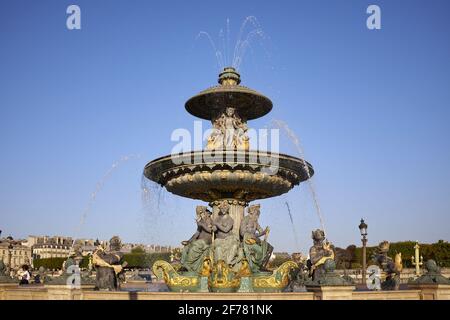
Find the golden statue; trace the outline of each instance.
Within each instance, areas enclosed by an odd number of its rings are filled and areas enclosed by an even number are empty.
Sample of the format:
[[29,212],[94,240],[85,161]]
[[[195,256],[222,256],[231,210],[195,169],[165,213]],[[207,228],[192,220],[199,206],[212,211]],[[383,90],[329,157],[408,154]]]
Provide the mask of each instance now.
[[188,291],[197,291],[199,284],[199,280],[198,276],[183,276],[177,273],[171,264],[166,261],[162,260],[158,260],[152,265],[152,270],[156,277],[161,280],[163,279],[168,287],[173,291],[183,292]]
[[212,132],[208,138],[207,146],[207,150],[249,150],[249,138],[247,134],[248,128],[246,122],[241,119],[236,112],[235,108],[231,107],[227,107],[223,113],[212,121],[213,127]]
[[286,261],[281,266],[274,270],[272,274],[267,276],[258,276],[253,278],[253,288],[255,291],[264,292],[282,291],[288,286],[290,278],[290,272],[295,269],[298,269],[298,265],[293,261]]
[[240,284],[240,277],[235,273],[231,270],[224,260],[220,260],[214,265],[213,269],[212,274],[209,280],[209,287],[214,291],[235,291],[239,288]]

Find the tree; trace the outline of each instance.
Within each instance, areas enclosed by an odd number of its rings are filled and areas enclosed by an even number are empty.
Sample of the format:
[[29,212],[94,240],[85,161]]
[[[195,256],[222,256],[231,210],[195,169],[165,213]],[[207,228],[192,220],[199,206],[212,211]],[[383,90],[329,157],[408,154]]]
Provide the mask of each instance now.
[[355,255],[356,247],[355,245],[351,245],[344,249],[338,247],[334,248],[335,254],[335,259],[337,268],[347,269],[351,268],[352,261],[355,259]]
[[[420,244],[420,255],[423,256],[424,261],[431,259],[435,260],[440,267],[450,267],[450,243],[440,239],[437,243],[427,244]],[[390,247],[388,255],[393,258],[396,253],[402,253],[402,258],[404,267],[411,268],[413,267],[411,257],[414,256],[414,249],[415,241],[405,241],[399,242],[390,243]],[[362,248],[358,246],[355,250],[355,254],[352,260],[352,268],[361,268],[360,264],[362,260]],[[371,258],[377,247],[373,246],[374,247],[367,247],[367,256],[369,264],[374,263]]]
[[131,252],[133,254],[145,254],[145,249],[141,246],[137,246],[133,248],[132,247]]
[[159,260],[170,261],[170,252],[162,253],[147,253],[139,251],[140,250],[134,251],[132,249],[132,252],[124,255],[123,260],[127,262],[128,264],[126,268],[132,269],[135,268],[151,268],[155,261]]
[[33,265],[35,269],[39,269],[42,266],[46,268],[47,269],[54,270],[58,270],[62,269],[63,262],[67,260],[67,258],[45,258],[43,259],[34,259],[33,261]]

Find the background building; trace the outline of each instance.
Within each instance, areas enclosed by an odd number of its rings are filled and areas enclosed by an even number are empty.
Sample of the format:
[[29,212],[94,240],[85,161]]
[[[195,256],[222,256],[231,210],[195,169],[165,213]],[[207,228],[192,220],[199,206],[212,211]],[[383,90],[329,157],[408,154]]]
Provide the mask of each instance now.
[[18,269],[25,264],[30,265],[32,262],[32,250],[30,247],[23,245],[21,240],[15,240],[11,237],[9,237],[0,239],[0,258],[4,263],[4,264],[8,266],[12,269]]
[[121,252],[126,253],[130,253],[133,249],[141,247],[146,253],[161,253],[170,252],[173,248],[170,246],[164,246],[151,244],[147,245],[143,244],[125,243],[122,247]]
[[[72,237],[60,236],[41,236],[29,235],[27,239],[15,240],[11,237],[4,238],[0,238],[0,258],[7,266],[11,265],[11,268],[16,270],[25,264],[33,266],[33,259],[66,258],[74,253],[74,244],[78,245],[83,256],[91,255],[100,246],[109,249],[109,241],[105,241],[89,239],[78,239],[74,240]],[[140,247],[147,253],[160,253],[171,252],[172,247],[152,244],[147,245],[143,244],[124,243],[121,251],[124,253],[129,253],[134,249]]]
[[58,236],[48,237],[50,236],[29,236],[25,244],[32,249],[32,259],[58,258],[68,257],[74,240],[70,237]]

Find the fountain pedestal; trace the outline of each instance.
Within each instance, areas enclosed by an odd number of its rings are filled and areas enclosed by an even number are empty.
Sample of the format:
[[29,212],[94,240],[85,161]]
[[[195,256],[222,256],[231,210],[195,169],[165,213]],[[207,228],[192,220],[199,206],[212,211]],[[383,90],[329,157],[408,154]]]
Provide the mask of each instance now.
[[212,218],[215,219],[218,215],[219,209],[219,205],[225,200],[229,205],[229,214],[234,222],[232,231],[235,235],[239,236],[239,231],[242,220],[244,216],[245,207],[249,204],[246,202],[241,200],[228,198],[214,201],[209,204],[212,208]]

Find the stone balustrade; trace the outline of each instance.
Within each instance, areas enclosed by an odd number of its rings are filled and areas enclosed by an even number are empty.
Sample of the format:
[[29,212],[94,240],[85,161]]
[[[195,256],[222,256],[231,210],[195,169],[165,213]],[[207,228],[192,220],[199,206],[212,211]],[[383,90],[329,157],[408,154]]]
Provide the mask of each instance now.
[[[362,277],[361,270],[359,269],[351,269],[347,270],[339,269],[335,271],[341,275],[347,275],[353,279],[354,279],[355,283],[360,284],[362,283]],[[417,278],[414,268],[404,268],[401,273],[400,276],[400,281],[403,285],[404,284],[408,283],[409,279],[413,278]],[[442,275],[447,278],[450,278],[450,268],[442,268],[441,271]],[[423,275],[424,271],[422,271]]]

